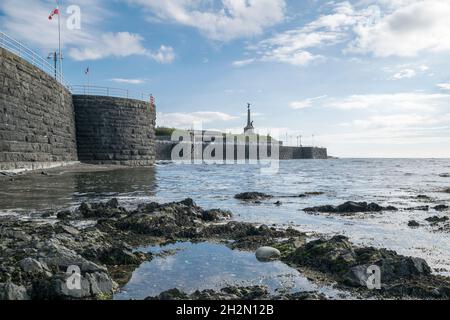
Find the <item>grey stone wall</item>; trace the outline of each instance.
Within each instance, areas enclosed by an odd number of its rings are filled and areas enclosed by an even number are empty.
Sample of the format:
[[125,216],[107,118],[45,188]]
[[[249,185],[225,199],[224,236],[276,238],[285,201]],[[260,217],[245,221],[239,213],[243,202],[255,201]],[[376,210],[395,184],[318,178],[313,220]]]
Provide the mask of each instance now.
[[[326,148],[306,147],[292,147],[280,146],[279,150],[279,154],[280,160],[307,159],[328,159],[327,150]],[[172,150],[176,143],[167,140],[156,140],[156,160],[171,160],[171,156]],[[237,151],[235,146],[234,151],[234,157],[237,161]],[[248,149],[247,147],[244,159],[248,159]],[[209,144],[205,143],[203,145],[203,149]],[[224,155],[227,153],[224,147]]]
[[79,95],[73,95],[73,102],[75,107],[78,150],[79,161],[97,164],[115,164],[137,166],[145,166],[155,164],[155,108],[146,102],[136,100],[110,97]]
[[17,170],[38,169],[73,163],[77,160],[75,125],[74,109],[70,92],[61,85],[50,76],[19,57],[0,47],[0,170]]

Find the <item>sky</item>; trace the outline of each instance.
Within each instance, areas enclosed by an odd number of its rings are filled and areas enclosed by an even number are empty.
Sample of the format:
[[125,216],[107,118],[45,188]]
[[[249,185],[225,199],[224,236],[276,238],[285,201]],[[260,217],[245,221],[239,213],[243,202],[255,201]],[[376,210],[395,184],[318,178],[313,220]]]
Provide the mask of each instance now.
[[[330,155],[341,157],[450,157],[450,27],[450,0],[357,0],[353,1],[287,0],[63,0],[61,5],[64,75],[67,81],[74,85],[87,83],[86,68],[90,69],[89,84],[127,89],[137,92],[152,93],[157,101],[157,125],[184,128],[199,128],[241,133],[246,123],[246,104],[251,102],[255,127],[260,134],[269,134],[291,145],[303,144],[328,147]],[[0,30],[23,43],[45,57],[58,47],[57,19],[48,20],[48,16],[55,6],[55,0],[0,0]],[[74,15],[66,10],[73,5],[80,7],[80,29],[66,27]]]

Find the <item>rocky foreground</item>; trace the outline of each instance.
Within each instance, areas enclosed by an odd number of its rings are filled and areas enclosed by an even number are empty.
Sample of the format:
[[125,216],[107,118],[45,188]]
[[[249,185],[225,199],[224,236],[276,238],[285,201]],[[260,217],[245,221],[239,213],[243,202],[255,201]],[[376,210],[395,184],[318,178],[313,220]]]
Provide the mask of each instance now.
[[[356,247],[346,238],[341,236],[310,241],[306,235],[294,229],[278,229],[268,226],[230,221],[233,213],[219,209],[207,210],[197,206],[191,198],[175,203],[164,204],[152,203],[141,205],[134,210],[127,210],[120,207],[116,198],[106,203],[82,204],[77,210],[44,214],[39,220],[21,221],[13,217],[2,217],[0,224],[0,299],[6,300],[47,299],[110,299],[119,288],[128,282],[133,271],[142,263],[152,259],[152,254],[133,252],[136,246],[182,241],[200,242],[205,241],[223,242],[235,250],[255,251],[262,247],[272,248],[276,258],[299,270],[314,282],[334,285],[341,289],[354,293],[359,297],[450,299],[450,278],[433,275],[429,266],[423,259],[401,256],[390,250]],[[183,293],[175,288],[152,299],[325,299],[322,295],[312,292],[301,292],[289,295],[271,296],[265,287],[238,288],[230,287],[217,292],[208,290],[191,294]],[[374,265],[380,267],[382,274],[382,288],[376,291],[367,289],[367,268]],[[81,289],[71,289],[67,281],[73,278],[72,269],[74,265],[81,271]],[[90,222],[87,227],[74,227],[84,221]]]

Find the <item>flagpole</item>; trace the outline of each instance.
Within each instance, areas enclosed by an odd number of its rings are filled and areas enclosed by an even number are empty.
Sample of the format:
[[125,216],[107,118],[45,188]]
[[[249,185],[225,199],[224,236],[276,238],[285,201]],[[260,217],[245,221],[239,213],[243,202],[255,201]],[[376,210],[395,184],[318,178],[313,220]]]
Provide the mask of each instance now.
[[63,74],[62,65],[62,61],[61,42],[61,22],[60,17],[61,13],[59,3],[59,1],[57,0],[56,1],[58,12],[58,28],[59,46],[59,69],[61,80],[62,81]]

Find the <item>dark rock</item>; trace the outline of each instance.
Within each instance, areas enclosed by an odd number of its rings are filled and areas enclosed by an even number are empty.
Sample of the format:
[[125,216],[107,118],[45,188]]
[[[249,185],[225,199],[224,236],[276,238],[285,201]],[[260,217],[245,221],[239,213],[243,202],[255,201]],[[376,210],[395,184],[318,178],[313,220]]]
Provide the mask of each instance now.
[[196,205],[193,199],[189,198],[188,198],[184,200],[179,203],[189,207],[196,207]]
[[39,274],[44,273],[44,272],[49,270],[47,266],[34,259],[30,258],[25,258],[18,263],[21,268],[25,273],[34,274]]
[[446,178],[450,178],[450,173],[442,173],[444,174],[439,174],[440,177]]
[[412,220],[408,222],[408,226],[411,227],[420,227],[420,225],[417,221],[413,220]]
[[450,220],[450,218],[446,217],[442,217],[434,216],[435,217],[431,217],[426,219],[425,220],[431,223],[438,223],[445,222],[449,220]]
[[137,210],[140,212],[145,213],[152,213],[159,208],[160,208],[160,205],[158,203],[154,202],[147,204],[141,204],[139,205]]
[[348,240],[348,238],[341,236],[336,236],[329,240],[324,240],[320,239],[309,243],[297,249],[289,258],[294,264],[309,266],[324,272],[343,275],[351,271],[356,275],[360,274],[361,268],[352,270],[352,268],[360,266],[367,268],[372,265],[378,265],[381,269],[384,281],[387,282],[401,278],[409,278],[415,276],[431,274],[431,269],[423,259],[406,257],[396,254],[395,252],[383,249],[367,248],[355,248]]
[[119,203],[117,199],[115,198],[114,198],[110,200],[106,203],[106,207],[113,209],[118,209],[119,207]]
[[432,198],[426,195],[419,195],[416,197],[418,199],[429,200]]
[[211,210],[206,210],[202,212],[202,217],[204,221],[211,222],[216,222],[225,219],[231,219],[233,214],[229,211],[225,211],[220,209],[213,209]]
[[131,251],[124,248],[115,247],[103,251],[98,258],[100,262],[106,265],[138,265],[142,263],[145,259],[141,254],[136,254]]
[[372,212],[393,211],[399,210],[393,206],[383,207],[375,203],[359,202],[352,202],[350,201],[345,203],[338,206],[327,205],[309,208],[304,209],[305,212],[332,213],[365,213]]
[[84,218],[89,219],[109,218],[114,217],[120,217],[121,214],[124,213],[123,209],[119,208],[118,199],[112,199],[106,203],[91,203],[93,204],[86,203],[82,203],[78,209],[78,210]]
[[282,205],[282,202],[280,201],[278,201],[274,203],[275,205],[280,206]]
[[7,300],[11,301],[22,300],[29,300],[29,296],[25,287],[21,286],[19,286],[11,282],[8,282],[4,283],[0,283],[0,300]]
[[163,300],[167,301],[178,300],[188,300],[188,295],[185,293],[177,289],[171,289],[161,293],[161,294],[155,297],[148,297],[144,300]]
[[66,211],[61,211],[57,213],[57,218],[60,220],[68,220],[72,218],[72,212],[68,210],[64,210]]
[[256,192],[245,192],[247,193],[243,193],[235,195],[235,198],[239,200],[248,201],[259,201],[268,199],[273,198],[273,196],[262,193]]
[[417,206],[419,207],[414,207],[405,209],[405,210],[410,211],[429,211],[430,209],[430,207],[428,206]]
[[439,206],[435,206],[433,209],[437,211],[445,211],[449,209],[449,206],[445,205],[437,205]]
[[97,272],[93,273],[87,273],[80,275],[80,281],[81,289],[72,289],[68,287],[67,282],[69,276],[65,273],[59,273],[48,279],[40,279],[33,282],[32,287],[32,298],[36,300],[65,300],[82,299],[95,298],[101,294],[112,295],[113,292],[116,285],[112,279],[105,273],[101,272]]

